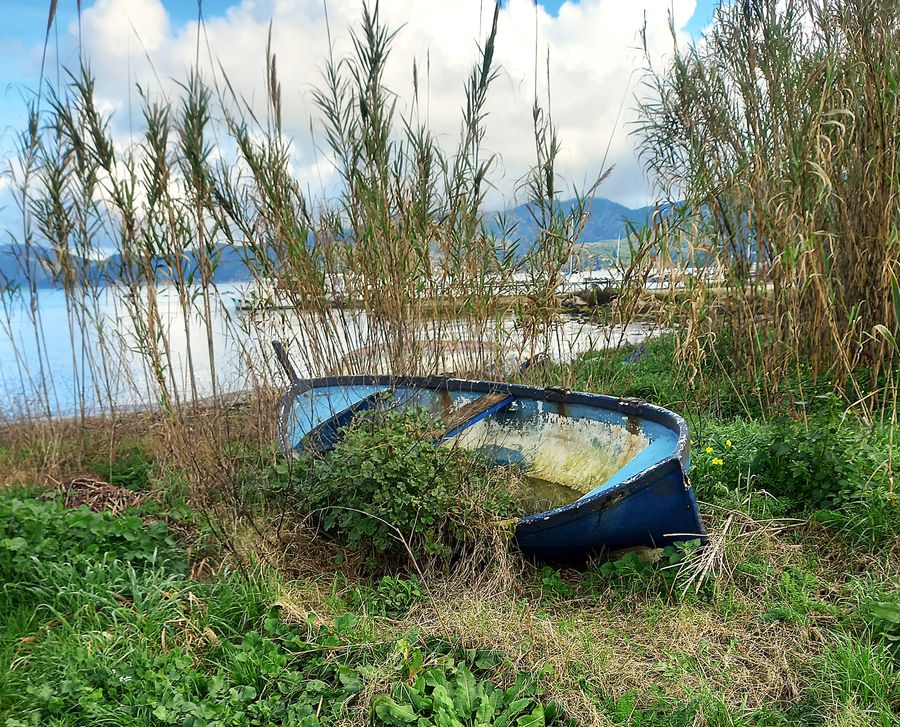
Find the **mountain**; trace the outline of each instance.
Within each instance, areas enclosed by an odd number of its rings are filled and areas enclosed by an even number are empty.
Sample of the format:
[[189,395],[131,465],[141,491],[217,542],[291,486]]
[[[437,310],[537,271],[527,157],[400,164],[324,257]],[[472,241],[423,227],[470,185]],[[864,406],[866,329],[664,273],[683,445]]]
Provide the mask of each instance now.
[[[579,242],[586,243],[624,238],[628,235],[629,223],[638,227],[651,222],[656,206],[649,206],[633,209],[602,197],[595,197],[588,200],[586,206],[588,216]],[[507,238],[522,252],[531,246],[538,237],[539,229],[532,216],[533,205],[529,203],[512,208],[488,217],[488,229],[499,235],[503,234],[503,229],[514,231]],[[555,202],[561,211],[570,212],[576,204],[575,198]],[[664,212],[669,208],[663,207]]]
[[[614,240],[627,237],[629,223],[639,227],[650,222],[655,209],[651,206],[632,209],[602,197],[593,197],[587,204],[588,215],[579,243],[586,244]],[[29,278],[40,288],[51,287],[57,284],[55,278],[55,255],[51,250],[35,247],[30,251],[30,275],[25,275],[25,249],[19,244],[0,245],[0,291],[6,287],[27,286]],[[531,215],[532,205],[524,204],[498,213],[487,213],[486,221],[487,228],[499,236],[509,232],[507,242],[521,254],[528,250],[539,236],[539,229]],[[251,273],[246,260],[250,258],[242,246],[217,245],[214,254],[216,258],[214,277],[217,283],[247,280]],[[88,278],[97,282],[121,280],[123,260],[119,254],[114,254],[103,260],[81,260],[82,272]],[[153,263],[159,282],[165,282],[173,278],[170,264],[161,258],[156,258]],[[195,251],[186,251],[183,260],[184,270],[198,278],[198,263]],[[575,204],[574,199],[556,201],[560,211],[569,212]]]
[[16,244],[5,244],[0,246],[0,290],[8,287],[13,288],[20,285],[27,286],[30,279],[40,288],[52,286],[53,281],[53,274],[43,260],[45,252],[42,248],[37,251],[33,249],[27,255],[23,246]]
[[[39,289],[58,286],[56,258],[55,253],[47,248],[32,246],[27,255],[24,246],[17,244],[0,245],[0,291],[6,288],[27,287],[31,280]],[[241,246],[217,245],[212,255],[215,259],[213,277],[216,283],[222,283],[246,280],[250,277],[250,271],[245,261],[249,256]],[[121,280],[125,272],[123,257],[117,253],[101,260],[88,260],[76,257],[72,260],[79,268],[79,275],[98,284]],[[183,258],[183,269],[187,278],[199,279],[199,263],[196,251],[187,251]],[[151,263],[159,282],[164,283],[173,279],[173,269],[167,261],[161,258],[154,258]]]

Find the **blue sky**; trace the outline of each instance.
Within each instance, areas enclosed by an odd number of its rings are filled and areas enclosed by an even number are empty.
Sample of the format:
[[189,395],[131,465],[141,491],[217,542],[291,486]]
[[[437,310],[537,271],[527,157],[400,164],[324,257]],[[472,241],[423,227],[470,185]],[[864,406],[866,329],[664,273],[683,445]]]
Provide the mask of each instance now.
[[[49,0],[0,0],[0,94],[0,122],[4,127],[20,114],[22,92],[37,85],[36,65],[44,38],[50,4]],[[197,4],[191,0],[162,0],[174,24],[181,24],[197,18]],[[51,45],[58,40],[58,33],[65,33],[69,25],[76,17],[76,0],[58,0],[56,24],[50,35]],[[686,29],[694,35],[699,34],[709,23],[718,0],[698,0],[696,10]],[[224,15],[229,8],[238,4],[239,0],[203,0],[203,14],[208,19]],[[564,0],[541,0],[541,4],[552,14],[557,14]],[[82,0],[83,9],[89,8],[94,2]]]
[[[618,170],[600,193],[634,207],[647,203],[649,194],[627,134],[628,121],[615,111],[637,91],[633,73],[641,62],[634,57],[637,30],[646,16],[658,48],[671,48],[666,17],[672,7],[683,35],[696,37],[709,25],[717,1],[698,0],[691,16],[692,0],[578,0],[559,12],[564,0],[540,0],[547,13],[541,33],[552,53],[554,111],[569,157],[568,181],[577,184],[593,175],[612,134],[611,158]],[[167,79],[183,77],[187,29],[198,14],[194,0],[82,0],[82,18],[91,25],[91,47],[87,53],[98,80],[98,89],[121,124],[125,103],[146,60],[141,48],[147,38],[156,38],[150,51],[155,74]],[[203,11],[217,55],[221,54],[238,76],[252,60],[242,89],[258,95],[262,84],[257,71],[268,23],[264,8],[293,8],[274,23],[282,32],[280,52],[295,90],[286,103],[286,114],[295,120],[291,134],[302,135],[308,130],[309,91],[313,66],[302,55],[324,57],[313,36],[301,37],[308,28],[313,7],[321,12],[321,0],[259,0],[241,7],[237,0],[203,0]],[[500,129],[487,139],[503,163],[509,181],[501,189],[504,200],[513,195],[515,179],[530,152],[530,124],[524,123],[521,136],[509,132],[511,122],[530,118],[534,39],[534,13],[527,17],[530,0],[504,0],[505,26],[501,27],[500,42],[505,44],[499,59],[505,73],[491,117]],[[25,98],[36,90],[50,0],[0,0],[0,153],[6,152],[24,120]],[[400,56],[422,57],[426,45],[434,66],[455,69],[460,56],[471,62],[478,22],[462,21],[463,0],[383,0],[383,4],[405,9],[390,22],[405,25]],[[59,69],[54,52],[58,43],[64,62],[78,61],[71,29],[75,27],[77,0],[59,0],[55,27],[51,30],[47,78],[54,80]],[[448,69],[446,79],[433,78],[434,124],[449,134],[457,130],[460,81]],[[334,25],[352,24],[352,16],[333,16],[356,6],[352,0],[331,0],[328,10]],[[465,25],[430,35],[416,24],[427,24],[443,11],[445,24]],[[311,170],[312,143],[298,142],[298,173]],[[121,38],[131,38],[127,60],[123,61]],[[125,21],[120,8],[136,9]],[[123,63],[128,63],[128,78],[123,76]],[[464,6],[478,8],[476,0]]]

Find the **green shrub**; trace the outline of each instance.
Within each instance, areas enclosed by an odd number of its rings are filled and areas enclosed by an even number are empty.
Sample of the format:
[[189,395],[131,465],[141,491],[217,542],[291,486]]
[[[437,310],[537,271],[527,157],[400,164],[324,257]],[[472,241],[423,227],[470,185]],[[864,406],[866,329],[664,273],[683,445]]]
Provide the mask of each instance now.
[[114,516],[109,513],[95,513],[83,506],[77,509],[66,509],[61,502],[54,499],[46,501],[0,496],[0,581],[7,584],[38,584],[46,580],[47,568],[83,563],[105,557],[121,559],[139,570],[164,564],[176,570],[184,570],[185,563],[165,525],[159,522],[145,524],[139,517],[124,515]]
[[309,457],[280,466],[283,474],[290,478],[297,508],[314,515],[323,530],[337,537],[350,548],[374,556],[405,555],[407,544],[415,557],[422,555],[449,555],[497,526],[498,521],[519,513],[505,485],[507,475],[473,454],[461,449],[433,446],[434,433],[440,426],[424,411],[366,413],[344,430],[337,445],[321,458]]
[[763,490],[775,497],[753,498],[754,517],[810,516],[842,533],[851,542],[872,547],[895,539],[900,523],[900,499],[891,488],[890,447],[889,438],[883,430],[834,413],[820,413],[803,421],[784,417],[771,422],[737,419],[730,422],[704,421],[692,444],[691,481],[700,500],[741,507],[747,492]]
[[872,433],[831,416],[817,416],[805,422],[785,418],[777,421],[771,426],[769,446],[759,448],[752,465],[763,486],[772,494],[789,500],[797,511],[836,510],[858,500],[867,490],[880,486],[883,476],[881,453],[877,443],[872,441]]
[[133,445],[110,460],[102,461],[95,461],[88,464],[88,468],[97,476],[113,485],[133,490],[142,490],[148,487],[153,469],[154,463],[152,458],[142,445]]
[[456,725],[480,725],[538,727],[557,723],[557,710],[553,704],[543,704],[540,700],[540,692],[530,675],[521,674],[510,688],[503,689],[486,680],[477,680],[467,664],[451,664],[444,666],[437,666],[419,672],[411,683],[399,683],[390,694],[378,695],[372,703],[376,724],[391,725],[435,725],[439,727],[452,727]]

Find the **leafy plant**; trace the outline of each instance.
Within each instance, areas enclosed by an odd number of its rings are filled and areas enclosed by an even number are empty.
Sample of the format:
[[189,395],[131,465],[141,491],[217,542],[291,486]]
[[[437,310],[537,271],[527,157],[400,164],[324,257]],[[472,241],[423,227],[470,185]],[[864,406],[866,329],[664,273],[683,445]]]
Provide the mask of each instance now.
[[864,424],[852,417],[825,407],[804,421],[784,416],[773,421],[737,419],[727,422],[703,421],[702,432],[692,444],[691,480],[699,499],[738,507],[750,492],[763,490],[770,496],[753,498],[755,517],[810,516],[842,533],[848,541],[872,547],[893,541],[900,518],[897,494],[891,486],[892,476],[889,433],[875,425]]
[[792,501],[796,510],[810,512],[819,509],[838,509],[856,500],[870,487],[878,484],[882,472],[872,440],[861,429],[848,426],[835,417],[819,416],[805,422],[785,418],[776,422],[771,429],[768,446],[759,449],[752,465],[761,485],[771,493]]
[[557,597],[565,598],[573,595],[575,590],[563,580],[561,573],[556,569],[550,566],[544,566],[541,570],[540,574],[542,586],[545,593]]
[[314,514],[323,529],[339,538],[349,547],[378,557],[389,553],[407,555],[407,546],[414,555],[446,555],[490,529],[497,529],[499,521],[516,513],[516,507],[504,484],[503,474],[466,450],[433,446],[437,423],[423,410],[367,412],[343,430],[337,445],[322,457],[282,466],[282,474],[291,479],[298,509]]
[[409,612],[410,608],[425,599],[426,595],[423,585],[419,578],[414,575],[408,578],[398,575],[386,575],[379,580],[374,588],[358,587],[354,590],[351,601],[352,605],[365,607],[369,614],[391,617],[399,617]]
[[805,624],[809,623],[811,614],[825,614],[832,617],[839,615],[839,610],[823,601],[819,596],[820,584],[812,574],[797,568],[787,568],[771,581],[771,592],[772,606],[761,615],[763,619],[769,621],[778,621]]
[[453,727],[471,726],[478,727],[492,725],[496,727],[537,727],[557,723],[558,711],[552,703],[545,704],[540,701],[540,691],[529,674],[520,674],[510,687],[503,689],[486,680],[477,680],[467,664],[451,664],[444,666],[436,666],[418,673],[411,684],[398,684],[391,693],[377,696],[373,702],[373,714],[378,724]]
[[160,523],[144,526],[139,518],[65,509],[61,503],[1,495],[0,500],[0,652],[5,659],[9,642],[26,657],[22,669],[0,671],[0,723],[27,725],[58,724],[295,724],[310,727],[328,723],[346,711],[346,702],[362,688],[360,676],[351,665],[335,664],[322,653],[337,646],[343,648],[354,634],[355,619],[347,614],[326,624],[313,615],[301,626],[284,624],[278,609],[267,606],[275,596],[258,576],[225,570],[213,581],[198,584],[185,577],[185,557]]

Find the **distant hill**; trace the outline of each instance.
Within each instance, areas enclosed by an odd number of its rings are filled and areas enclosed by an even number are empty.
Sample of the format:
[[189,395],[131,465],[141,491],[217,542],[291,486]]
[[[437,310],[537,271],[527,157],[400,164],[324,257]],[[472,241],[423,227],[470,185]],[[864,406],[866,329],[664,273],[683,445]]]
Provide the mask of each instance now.
[[[595,197],[587,201],[588,217],[579,242],[586,243],[611,240],[627,236],[629,223],[639,227],[651,221],[656,206],[648,206],[632,209],[603,197]],[[537,238],[539,230],[531,214],[532,205],[524,204],[488,217],[488,228],[498,234],[503,233],[497,217],[503,218],[503,227],[509,228],[516,227],[511,237],[520,251],[525,252]],[[568,199],[556,202],[560,209],[567,212],[574,207],[576,199]],[[669,207],[663,207],[664,212]]]
[[[640,227],[650,221],[655,208],[651,206],[632,209],[602,197],[595,197],[588,202],[589,214],[579,241],[588,249],[596,242],[604,253],[609,249],[615,250],[615,240],[627,237],[629,223]],[[28,285],[29,277],[41,288],[56,286],[53,252],[41,249],[32,250],[30,258],[30,275],[26,277],[24,247],[16,244],[0,245],[0,288]],[[499,235],[503,233],[497,217],[504,219],[503,228],[513,230],[508,240],[521,255],[533,245],[538,236],[539,230],[530,213],[531,205],[524,204],[500,213],[487,213],[486,218],[487,227]],[[220,283],[248,280],[251,273],[246,262],[249,257],[241,246],[219,245],[216,250],[215,282]],[[82,260],[83,273],[88,279],[98,282],[120,280],[123,274],[121,256],[114,254],[104,260]],[[153,262],[160,283],[172,279],[172,272],[168,263],[160,258]],[[198,266],[195,252],[187,251],[184,257],[185,270],[197,274]],[[575,199],[557,201],[561,210],[568,211],[572,209]],[[613,242],[599,245],[605,241]]]
[[28,256],[22,246],[13,244],[0,245],[0,289],[20,285],[27,285],[29,279],[41,288],[51,286],[53,281],[52,273],[40,259],[44,255],[36,255],[33,250]]
[[[30,280],[39,288],[46,288],[58,285],[57,267],[54,253],[46,248],[33,247],[27,255],[24,246],[17,244],[0,245],[0,289],[28,285]],[[215,250],[214,281],[222,283],[246,280],[251,276],[245,260],[247,256],[242,247],[219,245]],[[80,259],[81,276],[98,284],[120,280],[124,274],[122,256],[114,254],[103,260],[90,260]],[[152,263],[159,281],[163,283],[172,279],[173,272],[168,262],[161,258],[155,258]],[[187,276],[199,277],[199,267],[196,253],[188,250],[183,259],[184,270]]]

